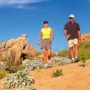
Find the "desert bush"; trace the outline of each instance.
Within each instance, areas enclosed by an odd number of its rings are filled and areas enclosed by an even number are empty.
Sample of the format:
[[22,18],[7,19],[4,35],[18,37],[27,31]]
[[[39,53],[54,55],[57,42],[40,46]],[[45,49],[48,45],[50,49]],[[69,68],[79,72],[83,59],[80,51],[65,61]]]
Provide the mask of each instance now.
[[71,63],[71,59],[69,59],[66,57],[62,57],[58,56],[55,60],[52,61],[59,66],[59,65],[63,65],[70,64]]
[[52,76],[54,77],[58,77],[62,75],[62,70],[57,69],[56,71],[53,71]]
[[20,70],[22,70],[26,68],[22,65],[20,65],[17,67],[17,71]]
[[36,52],[35,55],[37,57],[43,53],[41,52]]
[[85,56],[83,54],[81,60],[83,63],[81,66],[85,67],[86,66],[86,62],[87,60]]
[[7,68],[9,69],[11,68],[9,67],[14,65],[15,56],[13,55],[15,55],[13,50],[9,50],[11,51],[7,51],[5,55],[6,56],[3,61],[4,61],[4,65],[6,69]]
[[65,57],[69,57],[69,50],[63,50],[58,52],[58,56]]
[[7,74],[7,71],[3,70],[0,70],[0,79],[4,78]]
[[34,60],[34,54],[30,53],[27,53],[26,59],[33,60]]
[[25,67],[22,65],[16,66],[18,65],[13,65],[15,66],[10,66],[9,70],[8,68],[4,69],[6,70],[10,73],[14,73],[18,71],[19,70],[23,70]]
[[33,86],[29,86],[31,87],[23,87],[18,90],[35,90],[37,89]]
[[4,66],[0,65],[0,70],[6,69],[4,67]]
[[79,56],[80,60],[82,60],[82,56],[83,58],[83,55],[86,60],[90,58],[90,41],[88,42],[85,41],[85,42],[80,43],[79,48]]
[[23,65],[25,68],[25,69],[29,70],[33,70],[37,68],[42,68],[44,63],[42,60],[29,60],[29,61],[23,64]]
[[19,60],[15,61],[15,54],[13,50],[9,50],[11,51],[6,52],[6,56],[4,60],[3,59],[4,63],[4,67],[6,71],[7,70],[9,73],[13,73],[17,71],[21,64],[21,60]]
[[[85,59],[90,59],[90,41],[83,41],[85,42],[81,42],[79,45],[79,53],[78,51],[79,55],[79,59],[82,60],[82,56],[84,55]],[[62,50],[58,52],[58,56],[63,57],[71,58],[70,57],[69,50],[67,49],[63,49],[65,50]]]
[[34,82],[34,81],[31,75],[29,75],[29,72],[25,69],[24,69],[21,71],[18,70],[16,73],[12,74],[7,74],[7,75],[2,81],[2,83],[3,87],[8,89],[16,87],[19,88],[17,87],[21,87],[33,84]]

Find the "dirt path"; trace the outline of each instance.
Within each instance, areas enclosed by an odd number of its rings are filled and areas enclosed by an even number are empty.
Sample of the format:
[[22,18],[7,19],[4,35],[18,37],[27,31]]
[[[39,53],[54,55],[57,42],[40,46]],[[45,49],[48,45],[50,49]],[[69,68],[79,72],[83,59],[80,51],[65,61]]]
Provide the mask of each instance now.
[[[85,67],[80,66],[81,64],[81,62],[73,64],[71,64],[63,66],[56,66],[52,68],[46,69],[38,69],[30,72],[30,73],[33,77],[35,81],[35,84],[32,85],[35,86],[37,90],[90,90],[90,59],[87,64],[89,64]],[[52,73],[54,69],[54,71],[58,69],[61,69],[63,74],[62,76],[55,78],[56,77],[52,77]],[[2,89],[0,86],[0,90],[17,90],[15,89]],[[1,81],[0,79],[0,83],[1,85]]]

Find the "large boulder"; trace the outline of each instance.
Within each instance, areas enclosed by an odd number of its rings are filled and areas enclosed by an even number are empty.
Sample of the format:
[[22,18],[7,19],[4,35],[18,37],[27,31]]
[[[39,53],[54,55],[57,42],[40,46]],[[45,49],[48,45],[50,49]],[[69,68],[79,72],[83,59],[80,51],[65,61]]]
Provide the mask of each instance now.
[[5,58],[8,51],[12,51],[15,53],[13,53],[15,57],[15,61],[18,60],[20,60],[21,54],[24,52],[32,53],[32,54],[36,52],[37,51],[34,47],[33,45],[29,45],[28,42],[27,34],[24,34],[19,37],[15,39],[11,39],[6,42],[3,42],[0,46],[0,60],[4,60],[4,58]]

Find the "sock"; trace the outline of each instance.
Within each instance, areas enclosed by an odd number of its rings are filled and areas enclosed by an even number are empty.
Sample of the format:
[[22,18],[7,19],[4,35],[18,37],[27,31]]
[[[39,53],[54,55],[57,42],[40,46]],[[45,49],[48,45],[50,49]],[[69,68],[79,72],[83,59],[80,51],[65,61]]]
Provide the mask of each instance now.
[[77,56],[74,58],[79,58]]
[[74,60],[74,58],[71,59]]

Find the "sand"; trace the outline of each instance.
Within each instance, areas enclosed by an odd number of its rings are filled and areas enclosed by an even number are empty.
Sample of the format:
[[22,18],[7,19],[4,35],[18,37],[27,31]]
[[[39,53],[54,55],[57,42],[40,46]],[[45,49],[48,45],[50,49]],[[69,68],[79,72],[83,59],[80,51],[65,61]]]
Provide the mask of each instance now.
[[[51,68],[45,69],[37,69],[33,71],[30,71],[30,73],[33,77],[35,81],[35,83],[31,85],[33,85],[37,90],[90,90],[90,61],[89,59],[86,63],[86,66],[84,67],[80,66],[82,65],[82,62],[75,63],[62,66],[56,66],[56,65]],[[58,77],[52,77],[53,70],[54,71],[58,70],[56,69],[62,70],[63,75]],[[1,82],[3,81],[1,79],[0,81],[0,90],[16,90],[16,88],[12,89],[6,89],[2,88]]]

